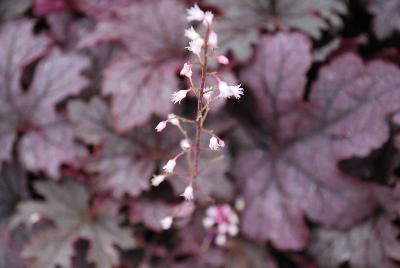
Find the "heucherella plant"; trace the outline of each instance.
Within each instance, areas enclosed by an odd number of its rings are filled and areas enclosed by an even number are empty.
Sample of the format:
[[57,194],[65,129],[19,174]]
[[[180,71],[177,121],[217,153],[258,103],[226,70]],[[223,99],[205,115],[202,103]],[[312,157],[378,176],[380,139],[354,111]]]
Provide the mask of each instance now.
[[[216,51],[218,46],[218,34],[213,30],[212,23],[214,15],[209,11],[204,12],[197,4],[187,10],[187,21],[200,22],[204,29],[204,37],[192,26],[185,30],[184,34],[189,40],[189,45],[185,48],[192,53],[191,59],[183,65],[180,75],[188,79],[189,88],[177,91],[171,97],[171,101],[176,104],[180,104],[189,94],[195,96],[197,100],[197,111],[195,120],[173,114],[169,114],[167,119],[158,123],[155,129],[159,133],[166,128],[168,124],[175,126],[182,133],[183,138],[180,143],[181,151],[167,162],[163,167],[163,173],[154,176],[151,182],[153,186],[157,186],[174,173],[174,169],[178,161],[185,156],[187,160],[188,176],[187,178],[188,184],[181,195],[185,200],[190,201],[194,199],[196,191],[196,181],[200,172],[199,159],[204,149],[201,145],[202,135],[205,134],[209,136],[209,142],[208,146],[210,151],[217,151],[224,147],[225,143],[221,138],[217,136],[213,130],[204,128],[205,121],[212,105],[219,99],[224,99],[233,98],[239,99],[243,94],[243,89],[240,85],[230,85],[224,81],[219,77],[217,72],[209,72],[209,64],[210,60],[214,59],[220,64],[229,64],[229,59],[223,55],[218,55]],[[190,137],[183,124],[192,124],[196,127],[194,137]],[[196,84],[192,76],[196,68],[201,71],[200,84]],[[216,82],[214,86],[206,86],[206,79],[211,79]],[[167,218],[164,222],[164,226],[170,226],[171,219]]]

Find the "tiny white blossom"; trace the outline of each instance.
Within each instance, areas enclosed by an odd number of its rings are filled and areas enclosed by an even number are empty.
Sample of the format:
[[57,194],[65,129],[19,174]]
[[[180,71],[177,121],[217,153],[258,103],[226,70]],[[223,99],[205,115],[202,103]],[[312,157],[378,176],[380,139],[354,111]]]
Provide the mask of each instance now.
[[203,220],[203,226],[208,229],[212,227],[215,223],[215,220],[213,218],[209,217],[205,217]]
[[215,243],[219,246],[225,246],[226,244],[226,235],[222,234],[218,234],[215,239]]
[[185,76],[189,78],[192,76],[192,65],[188,63],[184,63],[184,65],[181,70],[180,73],[181,76]]
[[179,120],[176,116],[175,114],[171,113],[169,114],[168,115],[168,122],[169,122],[173,125],[178,126],[179,124]]
[[152,179],[151,180],[152,185],[155,187],[159,186],[165,179],[167,176],[164,174],[160,174],[162,175],[154,175]]
[[240,84],[235,86],[230,86],[231,93],[233,97],[234,96],[237,99],[239,99],[243,93],[243,87],[242,89]]
[[240,84],[235,86],[229,86],[226,82],[222,81],[219,81],[219,85],[220,97],[225,98],[235,97],[235,98],[239,99],[243,93],[243,89]]
[[213,14],[211,11],[206,11],[204,15],[203,22],[203,23],[205,26],[210,25],[211,25],[211,24],[213,20],[214,15]]
[[190,21],[201,21],[203,20],[205,15],[204,13],[199,7],[196,2],[196,4],[188,9],[187,10],[187,20]]
[[162,229],[166,230],[170,229],[170,226],[171,228],[173,222],[173,218],[171,216],[168,216],[164,217],[164,218],[160,220],[160,223],[162,227]]
[[218,46],[218,38],[217,34],[213,31],[211,31],[208,38],[208,43],[211,48],[217,48]]
[[190,39],[191,40],[195,40],[199,38],[201,38],[199,34],[196,31],[192,25],[191,27],[185,30],[185,32],[184,36]]
[[230,224],[227,229],[227,233],[231,236],[236,236],[238,234],[239,230],[237,224]]
[[200,56],[201,49],[204,43],[204,40],[202,38],[198,38],[189,42],[189,46],[187,47],[186,48],[194,54],[198,56]]
[[188,201],[193,200],[194,196],[193,195],[193,188],[191,184],[190,185],[186,187],[184,191],[180,196],[182,196]]
[[180,147],[184,150],[189,149],[191,147],[190,142],[188,139],[184,139],[180,141]]
[[164,172],[171,173],[172,173],[176,165],[176,160],[174,159],[172,159],[168,161],[166,165],[163,166],[163,169],[166,171]]
[[[209,145],[210,149],[213,150],[219,150],[219,149],[225,145],[224,144],[222,140],[222,143],[221,143],[217,137],[213,136],[210,138]],[[221,146],[221,144],[223,145],[223,146]]]
[[174,104],[178,103],[180,104],[180,102],[185,98],[187,94],[190,90],[190,89],[188,90],[180,90],[174,93],[173,92],[172,98],[172,102],[176,103]]

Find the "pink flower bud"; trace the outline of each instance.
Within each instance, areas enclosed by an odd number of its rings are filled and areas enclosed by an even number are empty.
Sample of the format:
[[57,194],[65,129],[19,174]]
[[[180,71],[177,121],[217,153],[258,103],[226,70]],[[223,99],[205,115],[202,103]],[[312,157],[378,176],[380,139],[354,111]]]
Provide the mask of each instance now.
[[217,48],[218,44],[218,38],[217,34],[213,31],[211,31],[209,35],[208,42],[209,46],[213,48]]
[[180,72],[181,77],[182,76],[185,76],[189,78],[192,76],[192,65],[187,63],[184,63],[184,65]]
[[167,125],[167,121],[162,121],[160,122],[159,122],[157,126],[156,125],[155,129],[157,132],[161,132]]
[[222,55],[218,56],[217,59],[218,63],[222,64],[224,65],[229,64],[229,60],[226,56]]

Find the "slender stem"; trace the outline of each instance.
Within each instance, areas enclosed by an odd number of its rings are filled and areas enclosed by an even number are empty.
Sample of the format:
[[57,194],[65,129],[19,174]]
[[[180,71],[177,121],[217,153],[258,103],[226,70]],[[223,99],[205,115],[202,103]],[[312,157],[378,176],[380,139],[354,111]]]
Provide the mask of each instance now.
[[207,76],[208,58],[208,39],[210,31],[210,27],[208,24],[205,36],[204,49],[204,56],[201,73],[201,79],[200,90],[199,95],[197,101],[197,106],[196,129],[195,145],[194,152],[194,170],[193,170],[190,183],[194,181],[198,175],[199,171],[200,144],[201,136],[201,132],[203,124],[202,116],[203,104],[203,97],[205,85],[205,81]]

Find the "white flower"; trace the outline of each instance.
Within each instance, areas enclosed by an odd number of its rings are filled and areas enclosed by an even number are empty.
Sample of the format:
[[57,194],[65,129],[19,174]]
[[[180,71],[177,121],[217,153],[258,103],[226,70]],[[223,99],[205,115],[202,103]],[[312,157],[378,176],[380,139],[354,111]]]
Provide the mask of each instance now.
[[176,116],[175,114],[171,113],[169,114],[168,115],[168,122],[169,122],[173,125],[178,126],[179,124],[179,120]]
[[208,215],[210,217],[216,217],[218,212],[218,210],[216,206],[211,206],[207,208],[206,211],[206,215]]
[[201,49],[204,43],[204,40],[202,38],[198,38],[189,42],[189,46],[187,47],[186,48],[194,54],[198,56],[200,56]]
[[215,239],[215,243],[219,246],[225,246],[226,244],[226,240],[227,240],[225,235],[223,234],[218,234]]
[[162,227],[162,229],[166,230],[170,229],[170,226],[171,228],[173,222],[173,218],[171,216],[168,216],[164,217],[164,218],[160,220],[160,223]]
[[159,186],[165,179],[167,176],[164,174],[160,174],[162,175],[153,175],[153,178],[151,180],[152,185],[155,187]]
[[187,10],[187,20],[190,21],[201,21],[203,20],[205,15],[204,13],[199,7],[196,2],[196,4],[188,9]]
[[177,103],[181,104],[179,103],[185,98],[187,94],[190,90],[190,89],[188,90],[180,90],[174,93],[173,92],[172,99],[172,100],[175,104]]
[[176,160],[174,159],[172,159],[168,161],[166,165],[163,166],[163,169],[166,171],[164,172],[171,173],[172,173],[176,165]]
[[219,81],[219,85],[220,97],[225,98],[229,98],[233,96],[234,97],[238,99],[243,95],[243,89],[240,84],[235,86],[230,86],[225,82],[223,81]]
[[210,139],[209,144],[210,149],[213,150],[218,150],[225,145],[223,141],[214,136],[213,135]]
[[231,236],[236,236],[238,234],[239,230],[237,224],[230,224],[227,229],[227,233]]
[[237,99],[239,99],[243,93],[243,87],[242,89],[240,84],[235,86],[230,86],[231,94],[231,96],[233,96]]
[[181,76],[185,76],[189,78],[192,76],[192,65],[187,63],[184,63],[184,65],[181,70],[180,73]]
[[227,241],[227,236],[232,236],[230,237],[236,236],[239,232],[239,219],[235,211],[231,208],[229,204],[220,204],[222,205],[212,206],[208,207],[205,212],[206,216],[203,219],[203,225],[206,229],[210,229],[210,232],[215,235],[214,243],[219,246],[224,246]]
[[218,63],[222,64],[224,65],[229,64],[229,60],[226,56],[222,55],[218,56],[217,59]]
[[180,147],[184,150],[189,149],[191,147],[190,142],[188,139],[184,139],[180,141]]
[[203,22],[203,23],[205,26],[210,25],[211,25],[211,24],[213,20],[214,15],[213,14],[211,11],[206,11],[204,15]]
[[165,130],[166,124],[167,126],[167,121],[162,121],[160,122],[159,122],[157,126],[155,128],[157,132],[161,132],[164,128]]
[[180,196],[182,196],[188,201],[193,200],[194,196],[193,195],[193,188],[191,184],[190,185],[186,187],[184,191]]
[[213,218],[209,217],[205,217],[203,220],[203,226],[208,229],[212,227],[215,223],[215,220]]
[[218,44],[218,38],[217,34],[213,31],[211,31],[208,38],[208,43],[211,48],[217,48]]
[[191,40],[195,40],[202,37],[200,37],[200,36],[195,30],[193,26],[191,26],[191,27],[185,30],[185,32],[184,36],[190,39]]

